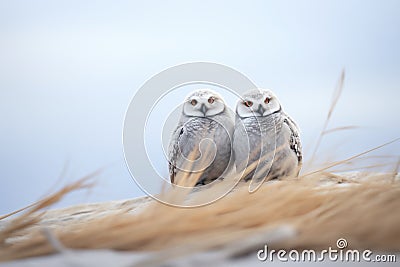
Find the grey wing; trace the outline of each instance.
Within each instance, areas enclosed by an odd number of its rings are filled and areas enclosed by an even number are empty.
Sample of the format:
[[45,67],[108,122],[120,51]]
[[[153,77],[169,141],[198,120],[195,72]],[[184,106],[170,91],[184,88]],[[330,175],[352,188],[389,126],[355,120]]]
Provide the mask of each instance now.
[[301,165],[303,156],[302,153],[302,147],[300,138],[299,133],[299,129],[296,123],[286,114],[284,114],[284,118],[283,123],[285,123],[289,128],[291,132],[289,143],[290,143],[290,147],[295,153],[297,157],[299,165]]
[[249,154],[249,146],[247,134],[246,130],[241,120],[237,119],[233,136],[233,156],[237,172],[241,172],[246,166],[247,168],[246,163],[248,162]]
[[185,131],[184,126],[182,125],[178,125],[178,126],[173,133],[171,139],[169,146],[168,158],[169,164],[169,169],[170,179],[171,183],[174,183],[174,181],[176,174],[176,164],[180,150],[179,144]]

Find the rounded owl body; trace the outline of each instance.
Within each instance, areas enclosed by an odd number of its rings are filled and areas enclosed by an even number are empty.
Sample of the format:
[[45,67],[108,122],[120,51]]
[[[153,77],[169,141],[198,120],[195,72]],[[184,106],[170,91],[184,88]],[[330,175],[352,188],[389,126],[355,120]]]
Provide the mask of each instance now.
[[231,159],[232,143],[231,144],[234,128],[234,124],[231,113],[219,95],[210,90],[199,90],[194,92],[188,97],[183,106],[183,110],[179,124],[174,132],[170,142],[169,155],[169,161],[170,179],[172,183],[177,183],[176,178],[178,175],[191,174],[199,175],[196,185],[207,184],[221,177],[228,168]]
[[262,179],[268,176],[268,179],[273,179],[285,176],[297,176],[301,167],[302,162],[301,145],[297,126],[291,118],[283,112],[281,106],[276,97],[272,92],[265,90],[251,90],[243,95],[243,101],[238,102],[234,137],[233,148],[237,172],[242,173],[244,181],[254,178],[258,180]]

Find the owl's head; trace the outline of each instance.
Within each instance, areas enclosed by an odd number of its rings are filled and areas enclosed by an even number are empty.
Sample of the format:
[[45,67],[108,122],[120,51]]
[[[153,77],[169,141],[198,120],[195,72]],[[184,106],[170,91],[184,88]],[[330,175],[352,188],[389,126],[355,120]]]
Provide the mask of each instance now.
[[211,90],[207,89],[201,89],[193,92],[187,97],[183,106],[183,114],[190,117],[209,117],[217,115],[225,111],[225,103],[221,96],[215,92]]
[[278,99],[272,91],[263,89],[253,89],[244,93],[242,97],[238,102],[236,108],[236,114],[242,118],[252,117],[256,116],[257,117],[264,117],[281,111],[281,106]]

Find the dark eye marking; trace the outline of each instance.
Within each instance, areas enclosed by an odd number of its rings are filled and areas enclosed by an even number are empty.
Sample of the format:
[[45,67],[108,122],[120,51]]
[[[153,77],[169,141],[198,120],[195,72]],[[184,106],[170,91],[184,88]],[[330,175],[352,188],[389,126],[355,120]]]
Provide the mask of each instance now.
[[254,102],[250,101],[247,100],[242,103],[247,107],[250,107],[254,104],[252,103]]

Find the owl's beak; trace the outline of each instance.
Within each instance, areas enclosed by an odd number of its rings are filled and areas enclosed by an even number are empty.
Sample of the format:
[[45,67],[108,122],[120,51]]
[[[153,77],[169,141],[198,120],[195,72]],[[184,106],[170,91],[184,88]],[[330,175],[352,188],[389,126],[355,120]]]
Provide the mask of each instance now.
[[257,113],[259,113],[262,117],[266,109],[260,104],[258,108]]
[[205,105],[206,104],[202,104],[200,108],[200,110],[204,115],[205,117],[206,115],[206,111],[207,113],[208,109]]

